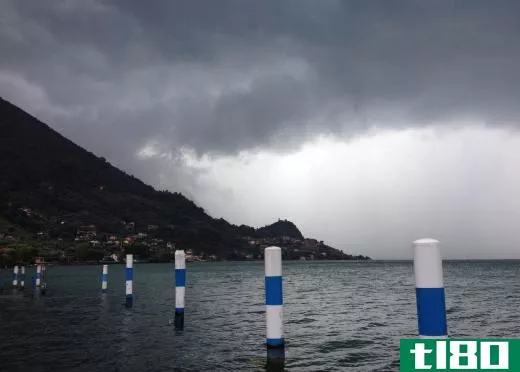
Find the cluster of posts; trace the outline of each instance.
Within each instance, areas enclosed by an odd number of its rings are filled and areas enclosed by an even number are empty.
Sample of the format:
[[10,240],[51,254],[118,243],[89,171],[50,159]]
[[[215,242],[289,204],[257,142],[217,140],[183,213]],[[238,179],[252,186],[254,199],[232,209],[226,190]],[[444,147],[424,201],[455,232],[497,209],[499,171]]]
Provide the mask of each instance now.
[[[414,242],[414,275],[416,283],[416,300],[419,336],[425,338],[447,338],[447,329],[445,295],[443,280],[442,261],[438,241],[433,239],[419,239]],[[268,350],[277,350],[282,352],[285,344],[283,329],[283,300],[282,261],[281,248],[272,246],[264,249],[265,279],[266,333],[266,345]],[[183,250],[176,250],[175,255],[175,323],[176,329],[183,329],[184,321],[186,270],[185,254]],[[129,308],[133,306],[133,254],[126,254],[126,296],[125,305]],[[25,285],[25,266],[15,266],[13,273],[13,287],[23,289]],[[103,265],[101,281],[102,292],[106,292],[108,287],[108,265]],[[42,271],[45,272],[45,265],[37,265],[35,287],[42,286]]]
[[[25,266],[21,265],[22,266],[16,265],[13,270],[13,276],[12,285],[13,289],[21,290],[25,289],[26,270]],[[46,266],[42,264],[36,264],[36,275],[33,279],[33,284],[32,282],[33,287],[40,288],[42,289],[42,293],[44,293],[46,288]]]
[[[442,267],[442,260],[439,247],[439,241],[432,239],[420,239],[413,242],[414,246],[414,275],[416,283],[416,301],[418,320],[418,332],[421,338],[447,338],[447,328],[445,298]],[[283,329],[283,289],[281,248],[272,246],[264,249],[265,277],[266,334],[266,345],[268,349],[283,349],[285,344]],[[183,250],[176,250],[175,255],[175,325],[183,328],[184,316],[186,273],[185,255]],[[126,264],[126,307],[132,307],[133,255],[127,255]],[[106,264],[103,269],[102,289],[106,291],[107,271]]]
[[[416,285],[416,303],[418,322],[418,333],[421,338],[447,338],[447,323],[444,286],[443,279],[442,260],[438,241],[434,239],[420,239],[413,242],[414,248],[414,274]],[[283,348],[285,344],[283,330],[283,300],[282,277],[281,251],[279,247],[269,247],[264,250],[265,273],[266,334],[266,348]]]
[[[182,329],[184,325],[184,300],[185,294],[186,272],[185,253],[182,249],[175,252],[175,325],[177,329]],[[133,305],[133,254],[126,254],[126,261],[125,284],[125,306],[130,309]],[[108,265],[104,264],[102,268],[101,285],[101,289],[102,293],[106,293],[108,286]]]
[[16,265],[13,270],[13,276],[12,285],[13,289],[25,290],[25,266],[18,267],[20,266]]

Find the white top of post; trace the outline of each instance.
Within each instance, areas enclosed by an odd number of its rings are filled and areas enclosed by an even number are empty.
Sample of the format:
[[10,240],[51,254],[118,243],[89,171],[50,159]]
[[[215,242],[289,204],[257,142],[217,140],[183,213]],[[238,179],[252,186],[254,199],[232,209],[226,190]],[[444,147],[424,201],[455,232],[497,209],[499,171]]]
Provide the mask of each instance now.
[[439,241],[435,239],[429,238],[422,238],[424,239],[419,239],[415,241],[414,242],[415,245],[426,245],[439,244]]
[[126,266],[130,268],[133,267],[133,254],[127,254],[126,257]]
[[103,265],[102,272],[104,274],[108,274],[108,265],[104,264],[106,265]]
[[184,269],[186,268],[185,261],[185,254],[184,250],[176,250],[175,253],[175,269]]
[[265,276],[282,276],[281,249],[280,247],[273,246],[265,248],[264,252],[265,272]]
[[443,281],[442,260],[440,253],[439,242],[438,240],[426,238],[428,239],[420,239],[413,242],[414,246],[414,274],[417,288],[440,288],[444,287]]

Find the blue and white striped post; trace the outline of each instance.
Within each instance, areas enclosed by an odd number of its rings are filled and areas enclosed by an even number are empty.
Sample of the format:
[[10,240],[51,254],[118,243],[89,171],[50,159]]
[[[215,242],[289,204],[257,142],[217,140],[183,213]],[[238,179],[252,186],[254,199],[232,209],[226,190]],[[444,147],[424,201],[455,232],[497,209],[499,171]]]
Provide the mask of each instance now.
[[40,264],[38,264],[36,268],[36,274],[35,285],[36,287],[40,287],[41,283],[41,270],[42,268]]
[[19,267],[18,265],[17,265],[15,265],[13,271],[13,277],[12,284],[13,288],[17,288],[18,286]]
[[25,286],[25,266],[21,266],[20,283],[20,289],[23,290]]
[[102,289],[102,293],[104,293],[107,291],[108,275],[108,265],[104,264],[102,268],[102,276],[101,281],[102,281],[101,285]]
[[45,295],[46,294],[47,284],[47,266],[44,264],[43,263],[41,270],[41,294]]
[[265,289],[266,311],[266,344],[268,348],[279,348],[284,346],[283,327],[283,298],[282,271],[281,248],[272,246],[264,249],[265,275]]
[[133,303],[133,255],[131,254],[127,254],[126,257],[126,303],[125,301],[126,307],[132,307]]
[[175,316],[181,316],[184,314],[185,302],[185,291],[186,277],[186,273],[185,252],[182,250],[176,250],[175,253]]
[[447,322],[446,317],[445,294],[443,279],[442,261],[439,246],[439,241],[432,239],[419,239],[414,242],[414,273],[416,284],[416,300],[418,319],[418,333],[421,338],[447,338]]

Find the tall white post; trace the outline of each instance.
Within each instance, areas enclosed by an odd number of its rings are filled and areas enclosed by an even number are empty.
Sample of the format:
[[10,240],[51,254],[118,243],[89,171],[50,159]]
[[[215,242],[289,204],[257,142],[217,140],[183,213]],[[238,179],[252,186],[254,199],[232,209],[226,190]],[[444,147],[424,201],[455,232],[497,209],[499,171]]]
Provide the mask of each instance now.
[[439,247],[439,241],[432,239],[419,239],[414,242],[414,273],[416,284],[416,302],[418,318],[418,332],[420,337],[429,338],[447,338],[447,322],[446,317],[445,294],[443,279],[442,260]]
[[13,271],[13,277],[12,284],[13,288],[17,288],[18,286],[19,267],[18,265],[17,265],[15,265]]
[[41,273],[42,267],[39,263],[36,268],[36,276],[35,283],[36,287],[40,287],[41,285]]
[[21,266],[20,284],[20,289],[24,289],[25,285],[25,266]]
[[42,294],[45,294],[47,287],[47,266],[44,264],[43,263],[41,270],[41,282]]
[[105,293],[107,289],[108,277],[108,265],[104,264],[102,268],[102,282],[101,286],[102,288],[102,292]]
[[127,254],[126,257],[126,307],[132,307],[133,305],[133,255],[131,254]]
[[265,248],[264,252],[265,270],[265,288],[266,310],[266,344],[268,348],[284,347],[283,326],[283,296],[282,273],[282,269],[281,248],[272,246]]
[[175,253],[175,314],[178,315],[184,314],[185,302],[185,291],[186,277],[186,273],[185,252],[182,250],[176,250]]

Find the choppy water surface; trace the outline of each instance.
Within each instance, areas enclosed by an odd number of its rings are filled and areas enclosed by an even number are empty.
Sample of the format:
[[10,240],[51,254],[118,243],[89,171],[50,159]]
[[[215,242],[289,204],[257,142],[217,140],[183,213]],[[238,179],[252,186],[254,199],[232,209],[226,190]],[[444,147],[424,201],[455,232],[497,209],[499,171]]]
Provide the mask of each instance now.
[[[103,296],[100,292],[101,266],[48,267],[48,290],[45,296],[35,295],[29,286],[23,293],[13,293],[10,288],[11,270],[0,270],[0,370],[5,371],[263,371],[398,371],[399,338],[415,336],[417,327],[412,262],[284,262],[284,309],[286,346],[284,365],[267,363],[264,341],[265,335],[263,262],[188,263],[185,322],[183,331],[175,331],[173,324],[174,295],[173,280],[173,264],[135,264],[134,308],[124,308],[124,265],[109,266],[109,292]],[[478,337],[520,337],[520,263],[511,261],[493,262],[444,262],[448,315],[448,328],[451,336]],[[26,283],[30,285],[34,269],[29,267]]]

